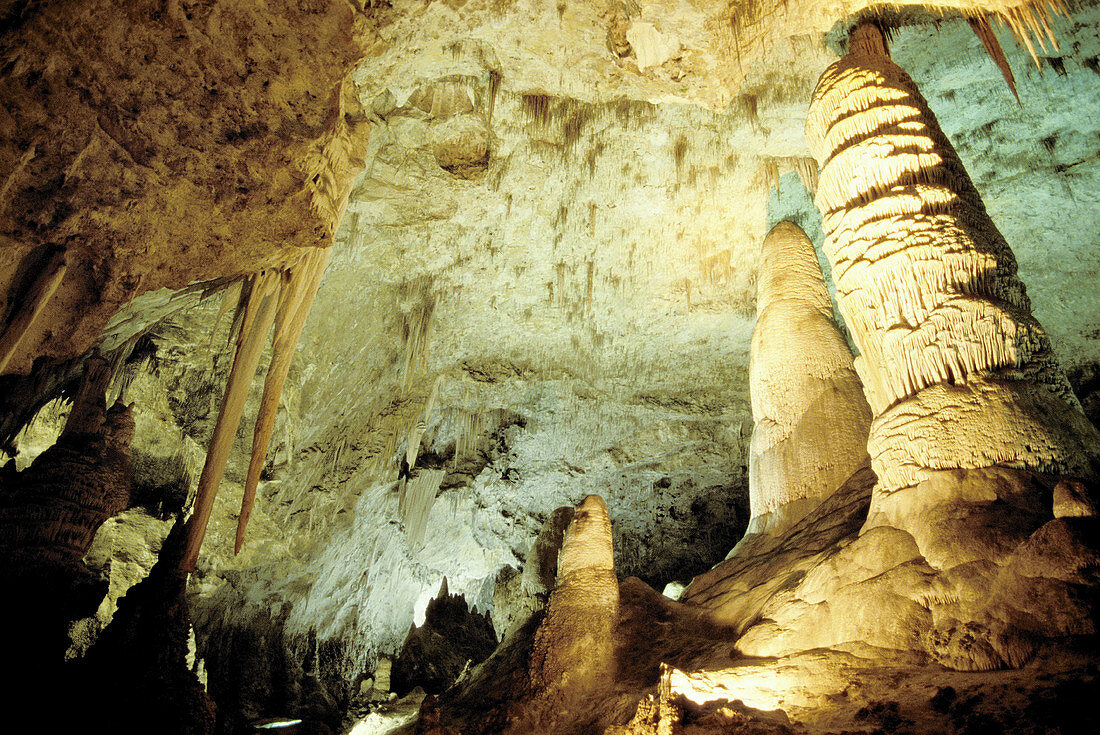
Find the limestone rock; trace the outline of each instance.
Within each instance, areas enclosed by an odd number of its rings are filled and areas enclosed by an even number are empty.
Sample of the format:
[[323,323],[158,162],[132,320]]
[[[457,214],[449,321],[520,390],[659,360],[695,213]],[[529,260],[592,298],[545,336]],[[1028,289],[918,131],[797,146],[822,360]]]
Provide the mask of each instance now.
[[828,498],[796,523],[773,532],[748,534],[730,553],[727,559],[694,579],[680,598],[684,604],[703,609],[715,619],[736,628],[740,632],[758,622],[767,604],[777,597],[781,600],[806,577],[807,573],[856,538],[865,521],[875,477],[868,468],[863,468],[846,481]]
[[163,731],[180,735],[211,735],[215,730],[214,707],[205,689],[187,663],[190,618],[185,596],[186,576],[178,568],[183,545],[183,523],[178,523],[164,543],[158,561],[145,579],[133,586],[119,602],[115,616],[85,657],[71,665],[74,687],[83,701],[68,712],[76,723],[93,719],[116,732],[136,732],[156,720]]
[[433,151],[437,162],[441,168],[460,178],[472,178],[488,169],[490,152],[490,133],[478,116],[463,115],[439,124],[433,131]]
[[375,42],[382,13],[343,2],[251,4],[238,2],[191,8],[147,2],[124,6],[94,0],[78,5],[51,2],[5,8],[19,17],[0,34],[0,52],[9,68],[0,85],[4,113],[0,117],[0,179],[5,180],[0,218],[0,290],[8,307],[43,269],[52,252],[44,243],[80,243],[67,251],[67,271],[5,372],[27,372],[35,356],[65,359],[84,353],[118,307],[139,293],[256,271],[282,261],[297,248],[330,244],[352,179],[361,167],[367,119],[347,79],[352,67]]
[[757,302],[758,316],[753,336],[749,375],[754,424],[749,461],[749,486],[752,517],[749,534],[793,524],[842,485],[857,470],[869,462],[865,442],[871,418],[847,343],[833,320],[830,301],[812,244],[797,225],[784,221],[771,229],[762,246]]
[[546,616],[538,630],[532,657],[531,678],[536,688],[551,689],[567,698],[610,684],[616,676],[611,636],[618,617],[619,589],[614,570],[611,523],[605,503],[599,496],[589,495],[578,505],[565,535],[558,561],[558,580],[547,607]]
[[391,689],[401,698],[418,686],[429,694],[438,694],[450,687],[462,674],[488,657],[496,647],[497,641],[489,615],[470,610],[465,599],[460,595],[449,595],[445,580],[440,594],[428,603],[424,624],[413,628],[393,664]]

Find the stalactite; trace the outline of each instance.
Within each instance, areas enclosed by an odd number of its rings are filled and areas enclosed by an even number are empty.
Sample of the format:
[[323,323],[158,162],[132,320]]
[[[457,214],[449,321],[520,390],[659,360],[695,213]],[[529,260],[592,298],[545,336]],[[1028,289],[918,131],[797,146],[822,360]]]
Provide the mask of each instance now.
[[432,292],[430,280],[421,279],[402,285],[400,296],[402,302],[412,302],[403,315],[403,338],[405,345],[405,357],[402,370],[405,390],[408,391],[417,372],[427,369],[428,351],[431,338],[431,324],[436,302],[436,295]]
[[1041,63],[1031,38],[1032,34],[1045,52],[1047,40],[1057,51],[1057,42],[1050,23],[1056,15],[1068,16],[1068,8],[1063,0],[1033,0],[1008,8],[992,8],[988,12],[983,9],[971,11],[983,17],[994,16],[1003,21],[1017,40],[1026,47],[1038,67]]
[[967,17],[969,24],[982,43],[987,53],[1000,71],[1017,101],[1019,104],[1020,100],[1013,73],[1002,48],[986,16]]
[[493,117],[495,110],[496,101],[499,91],[502,79],[502,75],[500,71],[496,69],[489,70],[488,81],[487,104],[486,108],[487,124],[491,126]]
[[234,321],[230,326],[230,344],[232,341],[232,336],[236,319],[237,310],[235,307],[240,304],[241,297],[246,281],[237,281],[226,288],[218,311],[209,334],[207,345],[212,344],[215,334],[224,317],[229,311],[231,307],[234,307]]
[[283,387],[289,371],[294,352],[329,260],[331,251],[331,247],[310,249],[298,265],[285,271],[274,320],[275,324],[272,355],[256,420],[250,463],[244,489],[235,542],[235,553],[240,552],[271,436]]
[[25,336],[30,332],[59,286],[67,271],[68,263],[66,253],[62,251],[53,255],[30,287],[23,301],[13,312],[0,336],[0,374],[3,374],[17,353]]
[[399,499],[399,512],[411,547],[415,549],[423,544],[427,527],[427,522],[441,484],[446,474],[444,469],[422,469],[408,481]]
[[253,278],[237,341],[237,350],[213,433],[209,444],[206,461],[198,485],[193,513],[188,524],[188,536],[181,566],[185,571],[194,571],[199,551],[213,507],[214,501],[243,411],[246,398],[262,352],[267,334],[275,317],[281,278],[281,271],[270,270],[262,272]]
[[805,189],[810,193],[811,197],[816,196],[818,181],[818,169],[816,161],[812,158],[804,157],[797,157],[794,162],[794,169]]
[[435,382],[423,409],[407,433],[405,462],[408,472],[415,468],[419,453],[422,436],[426,429],[437,400],[440,386],[444,380],[441,374]]
[[780,174],[777,160],[773,158],[765,159],[764,168],[764,172],[765,188],[770,196],[770,191],[774,188],[778,200],[780,194],[779,181]]

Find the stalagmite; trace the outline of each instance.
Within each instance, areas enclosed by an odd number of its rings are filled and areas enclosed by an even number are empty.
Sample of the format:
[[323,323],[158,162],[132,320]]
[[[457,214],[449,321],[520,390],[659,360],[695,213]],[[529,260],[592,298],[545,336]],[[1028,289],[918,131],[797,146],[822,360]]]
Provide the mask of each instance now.
[[1046,333],[1034,318],[1010,248],[992,222],[959,159],[911,79],[883,53],[868,53],[869,45],[852,46],[856,49],[823,73],[808,114],[807,138],[822,167],[817,202],[824,215],[825,251],[832,262],[840,308],[862,355],[855,361],[875,416],[868,445],[879,481],[876,502],[892,492],[929,478],[935,471],[1000,465],[1058,475],[1096,478],[1100,437],[1080,412],[1067,381],[1056,365]]
[[112,373],[111,367],[107,360],[100,357],[92,357],[84,362],[84,371],[77,393],[73,399],[72,407],[61,434],[62,437],[85,433],[95,433],[99,430],[103,422],[105,407],[105,398]]
[[781,221],[765,238],[761,252],[757,300],[758,318],[752,340],[749,381],[754,427],[750,446],[749,477],[751,520],[748,533],[777,530],[796,522],[841,486],[856,471],[869,463],[865,444],[871,418],[847,343],[834,322],[830,300],[813,246],[797,224]]
[[93,613],[105,594],[101,575],[89,571],[83,561],[101,524],[127,507],[130,497],[131,475],[130,448],[136,426],[131,408],[119,402],[105,411],[102,387],[103,364],[91,364],[74,409],[76,418],[53,446],[44,451],[24,471],[0,473],[0,581],[9,601],[0,613],[0,624],[14,632],[5,646],[6,660],[19,671],[24,684],[59,680],[61,662],[70,642],[67,632],[73,620]]
[[1010,248],[991,221],[961,163],[911,79],[887,57],[885,38],[873,24],[864,24],[853,33],[850,53],[823,73],[810,107],[806,135],[822,167],[817,196],[841,312],[861,355],[854,361],[873,414],[867,449],[877,478],[866,520],[857,534],[834,534],[851,516],[835,521],[817,511],[790,532],[817,557],[799,557],[780,545],[742,563],[741,577],[797,580],[776,592],[761,584],[769,599],[748,606],[733,592],[746,587],[721,566],[687,591],[683,599],[712,608],[733,621],[755,615],[736,645],[747,656],[771,656],[856,642],[882,649],[917,650],[950,668],[972,671],[1023,665],[1043,643],[1093,633],[1089,585],[1067,570],[1088,567],[1097,553],[1093,511],[1100,464],[1100,435],[1084,416],[1056,364],[1045,332],[1034,318]]
[[266,336],[275,317],[281,273],[270,269],[259,274],[253,280],[237,341],[237,350],[198,486],[193,514],[188,524],[188,535],[181,566],[184,570],[193,571],[212,510],[215,497],[244,408],[244,404],[262,352]]
[[546,615],[536,634],[531,664],[532,683],[540,690],[548,690],[567,699],[572,696],[587,695],[614,682],[615,671],[612,633],[618,616],[619,590],[614,568],[611,523],[605,503],[599,496],[589,495],[577,507],[566,533],[558,560],[558,583],[551,595]]
[[0,335],[0,374],[3,374],[16,354],[24,338],[32,329],[66,274],[68,266],[66,253],[62,251],[57,253],[52,257],[31,286],[22,304],[15,310]]
[[274,425],[282,389],[289,371],[293,355],[331,253],[331,247],[310,249],[297,267],[286,270],[276,312],[272,355],[256,420],[251,458],[244,489],[235,543],[235,552],[239,552],[243,544],[245,532],[254,502],[255,495]]

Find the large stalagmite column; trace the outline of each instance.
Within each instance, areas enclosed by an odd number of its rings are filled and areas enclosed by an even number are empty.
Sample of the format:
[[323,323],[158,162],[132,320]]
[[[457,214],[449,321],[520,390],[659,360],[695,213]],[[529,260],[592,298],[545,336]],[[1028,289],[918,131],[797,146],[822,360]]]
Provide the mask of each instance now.
[[762,245],[757,296],[757,321],[752,340],[750,366],[750,393],[754,422],[749,463],[751,520],[749,532],[776,531],[797,522],[868,462],[866,446],[870,415],[848,345],[834,321],[830,300],[812,243],[797,225],[782,221],[769,232]]
[[[807,123],[807,138],[822,168],[816,202],[824,215],[825,251],[832,264],[840,309],[861,354],[855,361],[874,415],[868,447],[879,482],[872,502],[872,516],[893,492],[936,478],[937,472],[997,467],[1095,479],[1100,438],[1081,412],[1053,357],[1048,338],[1033,315],[1010,248],[991,220],[956,154],[911,78],[889,58],[879,32],[870,25],[853,35],[852,52],[825,71],[814,94]],[[1001,491],[977,492],[988,501]]]

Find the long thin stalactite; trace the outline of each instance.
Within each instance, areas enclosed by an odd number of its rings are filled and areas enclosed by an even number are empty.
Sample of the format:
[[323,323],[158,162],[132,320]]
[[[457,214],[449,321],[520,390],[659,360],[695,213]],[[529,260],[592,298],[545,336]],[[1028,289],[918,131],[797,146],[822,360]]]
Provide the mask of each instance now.
[[188,534],[180,568],[193,572],[211,513],[218,487],[222,478],[234,437],[242,415],[246,398],[258,365],[265,339],[275,317],[281,278],[281,271],[269,270],[254,276],[237,339],[237,350],[197,490],[194,510],[188,524]]
[[274,425],[279,402],[295,350],[329,259],[331,248],[317,248],[307,253],[298,267],[287,271],[283,284],[275,321],[275,333],[273,339],[273,352],[266,378],[255,427],[251,458],[243,494],[235,542],[235,553],[239,553],[254,503],[257,488]]

